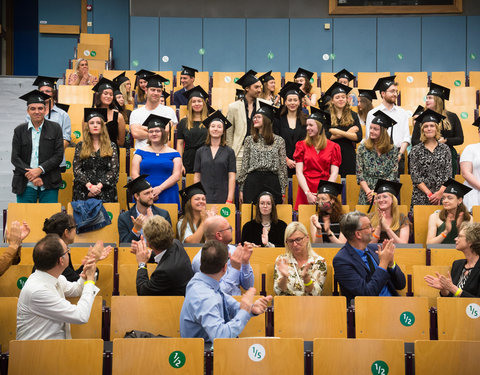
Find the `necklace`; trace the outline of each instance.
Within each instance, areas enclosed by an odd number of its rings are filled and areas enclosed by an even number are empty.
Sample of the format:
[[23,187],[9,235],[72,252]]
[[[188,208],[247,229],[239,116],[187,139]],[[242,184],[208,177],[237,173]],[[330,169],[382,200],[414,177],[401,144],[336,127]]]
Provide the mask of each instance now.
[[267,224],[263,223],[262,222],[262,226],[265,227],[269,227],[272,225],[269,223],[265,223]]

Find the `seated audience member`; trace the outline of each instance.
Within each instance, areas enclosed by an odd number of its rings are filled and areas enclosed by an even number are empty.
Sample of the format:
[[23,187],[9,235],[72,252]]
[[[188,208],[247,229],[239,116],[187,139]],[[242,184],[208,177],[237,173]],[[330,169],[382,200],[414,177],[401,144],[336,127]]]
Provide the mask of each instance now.
[[168,211],[157,207],[153,205],[154,197],[153,189],[150,184],[146,179],[147,175],[141,175],[138,177],[130,181],[124,186],[134,198],[136,203],[129,210],[124,212],[119,215],[118,221],[119,243],[129,243],[132,241],[139,241],[140,237],[143,233],[143,226],[147,218],[156,215],[163,217],[171,224],[171,220]]
[[[132,242],[132,250],[136,255],[138,266],[136,285],[138,295],[176,295],[181,296],[185,295],[185,289],[193,274],[191,262],[181,243],[175,239],[172,227],[163,217],[156,215],[148,218],[143,225],[143,231],[146,244],[142,239]],[[149,278],[148,271],[146,265],[151,256],[151,252],[147,248],[148,246],[154,254],[154,260],[157,265],[156,269]]]
[[440,275],[437,271],[436,276],[428,275],[424,278],[429,286],[440,290],[440,296],[457,297],[480,298],[480,223],[471,222],[466,224],[466,222],[461,225],[459,233],[455,241],[456,249],[464,253],[465,259],[455,260],[452,265],[451,270],[447,275]]
[[373,228],[366,214],[356,211],[345,214],[340,223],[341,231],[348,241],[339,251],[333,260],[335,278],[339,283],[342,295],[347,296],[347,301],[351,301],[357,296],[398,296],[398,290],[405,288],[406,282],[405,276],[400,268],[394,261],[395,246],[392,240],[385,240],[382,245],[370,244],[372,237]]
[[19,264],[21,255],[21,245],[23,241],[28,235],[30,233],[30,229],[26,221],[21,224],[17,221],[13,221],[10,226],[10,230],[6,229],[6,233],[5,237],[7,242],[9,246],[1,253],[0,258],[0,277],[4,274],[11,265],[15,265]]
[[284,247],[284,235],[287,224],[278,218],[274,195],[272,193],[270,188],[264,185],[252,205],[256,205],[255,217],[244,225],[242,229],[242,242],[247,241],[252,243],[256,246],[267,247]]
[[255,289],[251,288],[243,295],[241,301],[237,302],[234,298],[226,294],[221,290],[220,281],[228,270],[228,250],[226,245],[218,241],[209,241],[202,247],[200,271],[195,274],[188,284],[185,298],[180,317],[180,334],[182,338],[203,338],[206,342],[211,343],[217,338],[235,338],[241,333],[251,317],[264,313],[268,303],[272,300],[272,296],[261,297],[254,302]]
[[156,74],[147,70],[142,69],[135,73],[136,77],[137,76],[135,84],[135,88],[134,107],[135,109],[139,106],[145,105],[147,100],[147,85],[149,77]]
[[177,108],[181,105],[187,105],[189,98],[184,95],[184,93],[194,88],[195,84],[195,74],[199,70],[192,68],[182,65],[182,70],[180,73],[180,83],[183,88],[175,92],[173,96],[173,103]]
[[[480,205],[480,143],[467,145],[461,155],[460,160],[461,173],[465,180],[465,185],[471,187],[473,190],[466,194],[464,198],[464,203],[468,210],[471,211],[473,206]],[[480,135],[480,116],[472,125],[477,127],[478,134]]]
[[74,184],[73,185],[73,200],[86,200],[90,198],[94,198],[106,202],[117,202],[117,184],[119,176],[119,164],[118,149],[113,141],[110,140],[105,123],[107,112],[105,108],[84,108],[83,141],[76,145],[73,163]]
[[442,199],[443,209],[435,211],[429,218],[428,225],[427,244],[454,244],[460,227],[463,222],[473,222],[473,218],[463,203],[463,197],[472,189],[467,186],[462,184],[451,178],[444,184],[445,188]]
[[[209,217],[205,221],[205,237],[206,241],[216,240],[226,245],[229,253],[229,259],[227,263],[227,270],[225,274],[219,282],[222,292],[229,295],[241,295],[240,285],[245,291],[254,286],[254,276],[252,268],[248,262],[253,252],[253,244],[246,242],[237,246],[232,244],[233,229],[225,218],[218,216]],[[202,249],[195,256],[192,262],[192,268],[195,274],[200,271]]]
[[[95,297],[99,291],[95,284],[95,258],[90,256],[85,263],[83,271],[79,279],[75,282],[69,282],[62,274],[69,262],[67,255],[69,251],[62,239],[57,234],[48,234],[35,245],[33,252],[33,259],[36,271],[30,275],[20,293],[17,308],[17,327],[16,340],[25,340],[71,339],[70,324],[84,324],[88,322]],[[77,297],[81,297],[76,305],[71,304],[65,297]]]
[[276,295],[307,296],[305,295],[318,296],[322,294],[323,289],[327,273],[327,266],[324,259],[313,251],[306,228],[301,222],[292,222],[287,227],[285,231],[285,244],[286,254],[278,256],[275,263],[274,278],[274,288]]
[[68,79],[68,85],[94,85],[98,83],[98,77],[97,77],[89,73],[88,60],[82,58],[78,58],[76,62],[75,67],[75,72],[71,73]]
[[343,208],[338,196],[342,193],[343,185],[330,181],[320,180],[318,185],[316,199],[317,213],[311,216],[310,220],[311,222],[310,227],[311,241],[314,243],[339,243],[343,244],[347,241],[340,231],[340,221],[343,215]]

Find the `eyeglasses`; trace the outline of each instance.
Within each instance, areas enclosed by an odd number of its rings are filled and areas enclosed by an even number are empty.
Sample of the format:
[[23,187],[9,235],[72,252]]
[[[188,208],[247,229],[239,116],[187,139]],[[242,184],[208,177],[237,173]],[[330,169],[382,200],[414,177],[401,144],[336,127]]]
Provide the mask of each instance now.
[[228,230],[233,230],[232,226],[230,226],[226,228],[218,231],[218,232],[222,232]]
[[67,250],[63,253],[62,254],[60,257],[60,258],[69,253],[70,251],[70,250],[68,247]]
[[67,227],[68,230],[76,229],[77,227],[77,225],[75,225]]
[[367,229],[372,230],[373,228],[373,227],[370,223],[368,226],[362,227],[356,230],[357,231],[361,231]]
[[295,244],[300,245],[303,240],[304,240],[306,236],[302,236],[304,237],[300,237],[293,239],[287,239],[286,242],[288,245],[292,245],[293,243],[297,243]]

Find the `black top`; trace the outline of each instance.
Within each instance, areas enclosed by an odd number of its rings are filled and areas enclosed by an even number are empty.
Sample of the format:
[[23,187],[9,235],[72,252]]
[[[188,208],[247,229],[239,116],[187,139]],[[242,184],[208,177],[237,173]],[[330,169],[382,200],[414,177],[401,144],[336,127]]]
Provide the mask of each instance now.
[[200,126],[202,122],[198,121],[194,121],[192,129],[187,129],[187,118],[183,118],[179,123],[177,127],[177,139],[182,139],[184,142],[184,148],[182,160],[183,160],[183,165],[187,173],[193,173],[194,171],[195,155],[197,150],[204,145],[206,140],[207,134],[207,130],[204,126]]
[[[247,241],[263,247],[265,247],[262,242],[261,236],[262,236],[263,227],[261,223],[257,223],[255,220],[251,220],[244,225],[242,229],[242,235],[241,242]],[[285,230],[287,225],[283,220],[279,220],[275,225],[272,221],[268,238],[269,242],[275,245],[275,247],[285,247],[284,236]]]
[[[454,146],[463,144],[464,140],[463,132],[462,128],[461,123],[458,117],[455,113],[447,111],[447,117],[451,125],[451,129],[449,130],[444,129],[441,125],[441,133],[442,137],[446,139],[446,143],[452,150],[453,146]],[[411,139],[412,147],[420,143],[421,125],[418,121],[415,121]]]
[[119,135],[118,126],[118,118],[119,112],[115,111],[113,113],[113,119],[105,124],[111,141],[117,145],[118,133]]
[[[462,290],[461,297],[476,298],[480,298],[480,260],[478,260],[469,275]],[[461,275],[464,270],[464,267],[466,263],[466,259],[461,259],[453,262],[451,270],[451,275],[453,284],[457,285],[460,279]],[[451,292],[449,296],[452,296]]]
[[[282,137],[285,141],[286,155],[289,159],[293,160],[293,154],[294,154],[297,142],[305,139],[306,135],[306,125],[302,125],[300,120],[297,119],[295,128],[291,129],[288,123],[287,115],[286,114],[275,120],[273,127],[274,133]],[[294,173],[295,175],[295,170],[287,167],[290,178]]]

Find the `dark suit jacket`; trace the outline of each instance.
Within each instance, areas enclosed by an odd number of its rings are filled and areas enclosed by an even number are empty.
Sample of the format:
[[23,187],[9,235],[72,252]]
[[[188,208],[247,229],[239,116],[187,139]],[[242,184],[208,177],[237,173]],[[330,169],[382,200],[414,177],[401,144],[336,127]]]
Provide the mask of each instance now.
[[[462,291],[461,297],[478,298],[480,297],[480,259],[475,265],[470,274],[466,282]],[[453,284],[457,285],[461,275],[463,268],[466,263],[466,259],[461,259],[453,262],[451,270],[451,275]],[[450,292],[450,296],[454,296]]]
[[[40,136],[39,151],[39,164],[46,172],[39,177],[43,180],[43,186],[47,189],[58,189],[61,185],[62,181],[60,168],[59,166],[63,159],[64,152],[63,139],[63,135],[61,127],[56,123],[45,119]],[[32,139],[31,130],[28,129],[28,123],[23,123],[15,128],[12,143],[11,161],[15,168],[12,183],[12,192],[15,194],[22,194],[27,186],[28,180],[25,176],[26,168],[30,168],[32,148]]]
[[144,295],[176,296],[184,296],[187,284],[193,276],[193,272],[190,259],[182,245],[179,241],[175,239],[172,245],[166,251],[149,279],[147,269],[143,268],[138,269],[136,283],[137,293],[139,296]]
[[[355,296],[378,296],[383,287],[387,286],[392,295],[398,295],[397,289],[399,290],[404,288],[406,284],[405,276],[397,264],[394,269],[388,268],[386,271],[376,266],[374,273],[370,275],[370,271],[354,248],[347,242],[339,251],[333,260],[334,274],[336,279],[340,285],[341,293],[347,297],[347,301],[351,301]],[[368,244],[367,251],[379,265],[379,260],[378,256],[375,252],[377,249],[378,244]]]
[[[124,212],[119,215],[118,221],[119,243],[129,243],[133,240],[137,241],[141,238],[132,232],[133,224],[131,218],[132,215],[135,219],[137,216],[136,204],[128,210]],[[152,211],[154,215],[158,215],[164,217],[171,225],[171,220],[168,211],[159,208],[155,206],[152,206]]]

